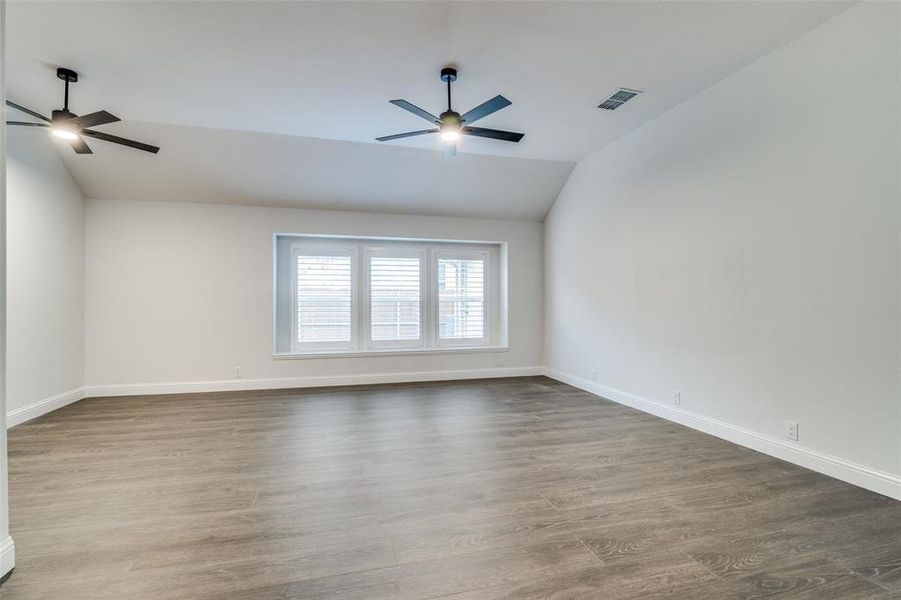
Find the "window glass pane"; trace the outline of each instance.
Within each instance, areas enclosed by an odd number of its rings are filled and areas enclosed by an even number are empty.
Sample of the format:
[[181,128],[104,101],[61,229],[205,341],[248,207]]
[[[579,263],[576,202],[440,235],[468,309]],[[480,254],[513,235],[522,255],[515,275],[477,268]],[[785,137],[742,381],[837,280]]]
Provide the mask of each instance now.
[[352,333],[352,264],[350,256],[326,256],[300,255],[297,258],[296,323],[297,343],[320,342],[350,342]]
[[370,289],[371,341],[415,341],[421,338],[421,262],[419,257],[396,258],[392,257],[370,257]]
[[483,339],[485,334],[484,259],[445,259],[438,260],[439,318],[439,338],[443,340],[456,339]]

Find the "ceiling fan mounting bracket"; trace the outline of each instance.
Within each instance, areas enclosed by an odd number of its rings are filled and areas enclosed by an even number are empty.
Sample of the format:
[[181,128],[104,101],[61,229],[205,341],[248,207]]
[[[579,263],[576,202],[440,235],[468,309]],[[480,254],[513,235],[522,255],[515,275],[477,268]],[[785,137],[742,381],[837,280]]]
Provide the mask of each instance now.
[[441,70],[440,74],[440,78],[442,82],[449,83],[456,81],[457,77],[457,69],[450,67],[446,67]]
[[78,81],[78,74],[74,71],[70,69],[59,67],[57,70],[57,77],[62,80],[68,83],[74,83]]

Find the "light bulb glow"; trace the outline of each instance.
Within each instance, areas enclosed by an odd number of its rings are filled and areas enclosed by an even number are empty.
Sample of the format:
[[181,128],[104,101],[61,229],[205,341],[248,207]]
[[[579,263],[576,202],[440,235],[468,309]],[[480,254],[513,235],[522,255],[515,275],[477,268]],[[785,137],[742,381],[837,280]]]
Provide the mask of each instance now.
[[53,135],[59,138],[70,141],[74,140],[78,138],[77,134],[69,130],[65,129],[57,128],[53,128],[51,131]]
[[460,132],[455,129],[446,129],[440,133],[440,137],[443,141],[448,142],[453,142],[457,141],[460,137]]

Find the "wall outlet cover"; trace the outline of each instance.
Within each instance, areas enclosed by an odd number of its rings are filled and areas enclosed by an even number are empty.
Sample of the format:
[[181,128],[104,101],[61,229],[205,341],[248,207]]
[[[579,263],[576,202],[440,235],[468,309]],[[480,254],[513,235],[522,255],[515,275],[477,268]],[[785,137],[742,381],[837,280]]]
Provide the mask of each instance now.
[[799,437],[799,426],[797,422],[791,421],[785,421],[785,435],[786,439],[793,441],[798,441]]

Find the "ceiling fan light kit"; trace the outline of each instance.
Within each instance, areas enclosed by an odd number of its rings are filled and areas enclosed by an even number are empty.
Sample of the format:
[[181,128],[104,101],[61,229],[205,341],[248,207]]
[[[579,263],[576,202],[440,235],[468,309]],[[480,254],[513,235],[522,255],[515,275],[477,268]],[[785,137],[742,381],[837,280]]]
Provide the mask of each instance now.
[[434,133],[438,133],[444,147],[445,156],[456,156],[456,142],[464,135],[481,137],[503,141],[517,143],[523,138],[525,134],[470,126],[472,123],[512,104],[509,100],[499,95],[461,115],[452,108],[451,84],[457,80],[458,74],[455,68],[449,66],[441,69],[440,78],[447,86],[447,109],[437,117],[405,100],[397,99],[389,102],[430,122],[438,128],[427,129],[379,137],[375,139],[381,142]]
[[6,104],[14,109],[41,120],[44,123],[13,121],[6,121],[7,125],[38,127],[47,128],[54,136],[67,141],[77,154],[92,154],[92,151],[82,137],[89,137],[157,154],[159,147],[89,129],[91,127],[120,121],[119,118],[103,110],[80,116],[73,113],[68,109],[69,93],[69,84],[78,82],[78,74],[71,69],[60,67],[57,71],[57,77],[65,83],[64,108],[52,111],[50,118],[8,100]]

